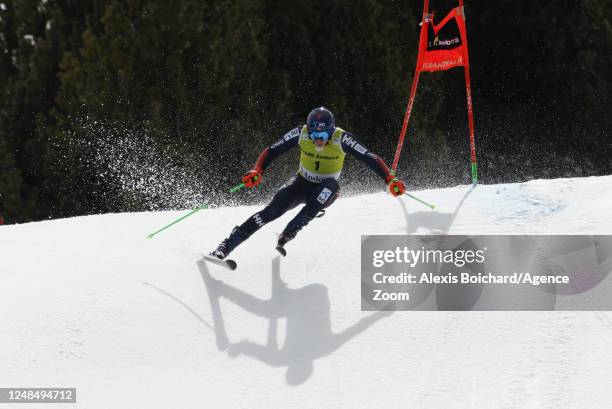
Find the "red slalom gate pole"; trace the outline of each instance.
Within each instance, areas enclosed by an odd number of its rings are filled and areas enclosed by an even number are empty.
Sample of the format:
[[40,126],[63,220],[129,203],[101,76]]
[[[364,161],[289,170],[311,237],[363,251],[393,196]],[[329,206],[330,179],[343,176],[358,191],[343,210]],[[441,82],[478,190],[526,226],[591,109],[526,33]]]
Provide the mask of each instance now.
[[397,147],[392,166],[392,172],[395,176],[396,171],[403,145],[412,109],[414,102],[416,91],[418,84],[420,73],[417,66],[414,77],[411,91],[407,107],[406,113],[404,118],[402,127]]
[[469,134],[470,144],[471,166],[471,173],[473,186],[476,186],[478,181],[477,172],[477,166],[475,145],[474,126],[472,103],[471,91],[470,78],[469,68],[469,64],[464,65],[465,74],[466,88],[467,108],[468,116]]
[[[463,12],[463,20],[460,22],[463,26],[462,32],[464,37],[463,39],[465,46],[465,52],[464,59],[465,57],[464,71],[466,87],[466,98],[468,118],[470,149],[471,173],[473,186],[476,186],[478,181],[477,172],[477,165],[475,145],[474,126],[473,112],[470,77],[468,44],[467,39],[467,31],[465,27],[465,12]],[[464,7],[463,0],[458,0],[460,7]]]
[[407,130],[412,109],[414,102],[420,74],[420,66],[422,55],[422,50],[426,43],[426,31],[428,22],[426,22],[426,17],[428,13],[429,0],[424,0],[423,14],[421,20],[421,29],[419,39],[419,48],[416,67],[411,91],[406,111],[403,122],[397,147],[392,166],[391,172],[395,175]]

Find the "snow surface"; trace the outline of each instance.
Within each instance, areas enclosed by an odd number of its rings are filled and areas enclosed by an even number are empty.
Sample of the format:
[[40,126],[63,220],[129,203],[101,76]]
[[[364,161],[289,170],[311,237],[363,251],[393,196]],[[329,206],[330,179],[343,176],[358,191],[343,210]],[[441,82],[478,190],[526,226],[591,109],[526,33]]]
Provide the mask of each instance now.
[[360,311],[360,234],[612,234],[612,176],[572,179],[538,180],[517,184],[469,186],[414,192],[418,196],[437,205],[435,212],[406,197],[399,200],[382,193],[341,199],[288,245],[289,256],[281,260],[273,249],[277,234],[297,209],[265,227],[232,254],[240,266],[233,272],[200,262],[201,255],[215,246],[234,227],[259,208],[249,207],[206,209],[148,241],[145,236],[185,212],[164,212],[112,214],[0,227],[0,387],[78,387],[77,405],[21,405],[30,408],[76,407],[85,408],[475,408],[535,408],[609,409],[612,405],[612,312],[415,312],[371,313]]

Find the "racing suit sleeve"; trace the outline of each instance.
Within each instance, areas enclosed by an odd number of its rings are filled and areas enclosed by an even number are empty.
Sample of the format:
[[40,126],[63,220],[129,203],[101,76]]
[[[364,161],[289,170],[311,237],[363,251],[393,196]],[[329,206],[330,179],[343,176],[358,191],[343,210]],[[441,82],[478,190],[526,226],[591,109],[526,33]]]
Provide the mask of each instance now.
[[254,167],[259,169],[263,172],[275,158],[283,154],[292,148],[299,145],[299,137],[302,127],[296,127],[288,132],[280,138],[273,144],[262,151]]
[[382,159],[377,155],[369,151],[363,144],[359,143],[353,135],[347,132],[344,132],[341,140],[341,144],[343,151],[348,153],[365,163],[368,167],[383,179],[387,183],[389,175],[391,174],[389,169]]

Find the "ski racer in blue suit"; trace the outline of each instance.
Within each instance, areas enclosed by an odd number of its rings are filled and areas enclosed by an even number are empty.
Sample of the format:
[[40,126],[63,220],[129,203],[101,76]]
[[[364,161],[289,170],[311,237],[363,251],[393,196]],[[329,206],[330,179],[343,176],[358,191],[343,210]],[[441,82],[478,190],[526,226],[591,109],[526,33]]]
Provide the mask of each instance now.
[[230,234],[210,255],[223,260],[239,245],[260,228],[301,204],[306,204],[287,225],[278,239],[277,249],[281,254],[286,255],[284,247],[287,242],[293,239],[300,230],[335,201],[340,193],[340,187],[337,180],[342,170],[346,152],[363,162],[386,182],[392,195],[397,196],[405,194],[405,186],[403,182],[394,177],[382,159],[370,151],[350,133],[336,126],[333,114],[327,108],[319,107],[309,113],[306,125],[294,128],[262,152],[253,168],[243,176],[243,182],[247,188],[253,188],[261,182],[264,171],[274,159],[295,147],[300,147],[300,160],[298,172],[275,195],[270,203],[262,210],[249,217],[242,225],[234,227]]

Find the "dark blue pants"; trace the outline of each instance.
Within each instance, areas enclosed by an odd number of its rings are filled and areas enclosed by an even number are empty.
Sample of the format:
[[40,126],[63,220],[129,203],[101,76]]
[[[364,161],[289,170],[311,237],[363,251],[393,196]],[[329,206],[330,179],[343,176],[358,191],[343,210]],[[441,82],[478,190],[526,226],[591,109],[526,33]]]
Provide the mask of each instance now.
[[250,236],[261,227],[283,215],[283,214],[301,204],[306,204],[300,211],[288,224],[283,232],[290,237],[294,237],[297,232],[306,225],[317,215],[319,211],[331,205],[339,195],[340,188],[337,180],[330,178],[324,179],[319,183],[309,182],[300,175],[296,175],[277,192],[272,200],[264,209],[247,219],[240,227],[240,229],[246,238]]

